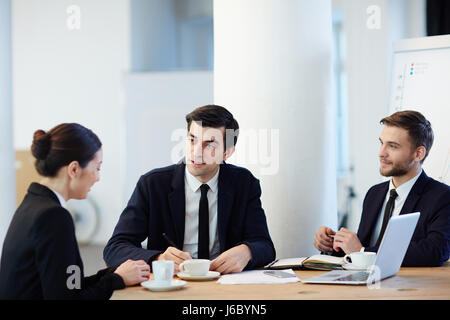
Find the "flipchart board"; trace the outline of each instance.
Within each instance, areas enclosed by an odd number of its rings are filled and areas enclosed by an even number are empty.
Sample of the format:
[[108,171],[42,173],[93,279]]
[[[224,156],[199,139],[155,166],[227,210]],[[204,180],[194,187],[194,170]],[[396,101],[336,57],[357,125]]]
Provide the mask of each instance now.
[[389,114],[402,110],[415,110],[421,112],[431,123],[434,134],[434,142],[429,155],[425,161],[423,167],[426,173],[433,178],[446,184],[450,184],[450,35],[400,40],[394,45],[392,67],[392,78]]

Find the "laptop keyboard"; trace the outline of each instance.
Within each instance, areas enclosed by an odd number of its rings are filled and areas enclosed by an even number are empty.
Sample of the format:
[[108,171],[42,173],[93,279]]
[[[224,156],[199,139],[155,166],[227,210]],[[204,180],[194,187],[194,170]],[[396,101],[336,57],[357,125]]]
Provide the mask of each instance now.
[[367,281],[368,277],[369,277],[370,273],[362,271],[361,272],[357,272],[335,279],[337,281]]

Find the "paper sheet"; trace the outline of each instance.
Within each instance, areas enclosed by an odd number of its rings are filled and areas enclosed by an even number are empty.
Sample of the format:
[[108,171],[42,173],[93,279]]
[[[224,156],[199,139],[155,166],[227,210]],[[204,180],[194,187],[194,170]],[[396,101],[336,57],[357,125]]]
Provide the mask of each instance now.
[[[298,277],[284,278],[280,278],[273,276],[265,274],[263,272],[267,270],[252,270],[250,271],[245,271],[238,273],[223,275],[219,278],[217,282],[221,284],[280,284],[297,282],[299,281]],[[285,269],[284,271],[288,273],[295,274],[292,269]]]

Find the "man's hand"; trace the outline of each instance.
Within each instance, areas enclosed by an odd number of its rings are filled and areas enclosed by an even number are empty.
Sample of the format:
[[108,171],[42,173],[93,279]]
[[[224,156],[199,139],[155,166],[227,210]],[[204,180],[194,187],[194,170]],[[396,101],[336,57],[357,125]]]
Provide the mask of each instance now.
[[179,272],[179,266],[183,261],[187,260],[192,259],[191,255],[187,252],[184,252],[174,247],[168,247],[167,250],[158,256],[157,260],[170,260],[174,261],[174,272],[175,274]]
[[241,272],[246,266],[252,257],[251,251],[247,245],[241,244],[230,249],[224,252],[220,255],[211,263],[210,268],[211,271],[216,271],[222,274]]
[[335,232],[330,228],[322,226],[319,229],[315,234],[314,245],[319,251],[326,252],[332,252],[333,250],[333,239],[329,236],[331,235],[335,235]]
[[347,229],[343,228],[342,228],[335,234],[334,238],[333,249],[337,251],[341,249],[347,254],[354,252],[359,252],[363,246],[362,245],[359,239],[355,233]]

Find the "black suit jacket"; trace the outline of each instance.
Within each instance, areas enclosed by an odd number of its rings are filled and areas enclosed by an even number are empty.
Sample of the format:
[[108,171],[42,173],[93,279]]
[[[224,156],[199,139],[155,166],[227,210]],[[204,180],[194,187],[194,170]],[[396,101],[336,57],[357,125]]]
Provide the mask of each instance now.
[[[115,289],[120,289],[125,287],[123,280],[119,275],[113,273],[114,268],[105,269],[90,277],[84,277],[83,266],[75,236],[74,224],[70,213],[62,207],[55,193],[43,185],[32,182],[24,199],[14,215],[4,241],[0,266],[0,299],[25,299],[29,300],[54,299],[109,299]],[[69,289],[77,284],[76,273],[79,275],[79,288]]]
[[[401,210],[400,214],[404,214],[416,212],[420,212],[420,217],[403,261],[402,266],[440,266],[449,259],[450,243],[450,187],[427,176],[424,170],[412,188]],[[373,232],[385,198],[388,191],[389,181],[376,185],[369,189],[364,200],[362,216],[357,234],[366,251],[377,251],[379,247],[370,247],[370,240]]]
[[[185,163],[181,163],[153,170],[140,178],[134,191],[116,226],[113,234],[104,250],[104,258],[107,264],[116,265],[128,259],[141,259],[150,262],[167,249],[170,245],[162,235],[164,232],[176,244],[179,249],[183,249],[185,222]],[[218,181],[218,229],[220,248],[221,253],[239,244],[247,244],[251,251],[253,257],[245,268],[249,269],[263,266],[275,259],[275,250],[269,234],[264,211],[261,206],[260,196],[261,192],[259,181],[246,169],[225,163],[221,164]],[[147,248],[142,248],[141,243],[148,237]]]

